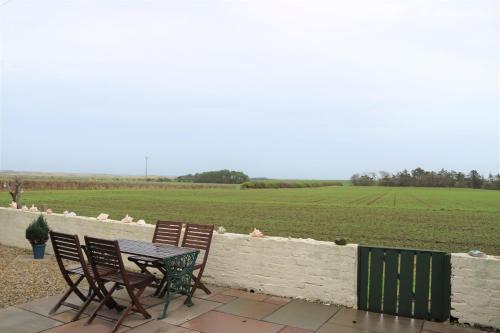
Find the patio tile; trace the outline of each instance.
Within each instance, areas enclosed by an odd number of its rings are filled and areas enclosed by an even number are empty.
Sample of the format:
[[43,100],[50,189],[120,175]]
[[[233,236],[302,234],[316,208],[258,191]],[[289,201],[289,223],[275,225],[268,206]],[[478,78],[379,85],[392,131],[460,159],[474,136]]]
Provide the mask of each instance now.
[[[321,327],[318,331],[315,332],[320,333],[373,333],[376,331],[372,331],[360,329],[352,327],[344,326],[331,323],[327,323]],[[403,333],[404,331],[400,332]]]
[[453,325],[447,322],[441,323],[425,321],[423,325],[423,329],[428,332],[437,333],[476,333],[481,332],[478,330],[473,328],[460,326],[457,325]]
[[253,293],[235,289],[229,289],[224,291],[223,290],[222,294],[236,297],[241,298],[243,298],[258,301],[262,301],[269,297],[268,295],[264,294]]
[[[149,310],[150,309],[145,309],[153,316],[149,319],[144,318],[143,314],[132,312],[130,312],[128,316],[124,319],[123,324],[130,327],[134,327],[138,326],[155,319],[155,318]],[[122,312],[118,312],[114,309],[109,309],[104,306],[97,314],[98,316],[108,320],[115,321],[122,315]],[[85,311],[86,314],[92,314],[95,309],[99,304],[96,303],[89,306]]]
[[282,330],[278,332],[281,333],[314,333],[313,331],[307,330],[304,329],[287,326]]
[[[52,319],[57,320],[62,322],[67,323],[71,322],[74,317],[77,313],[78,312],[74,310],[70,310],[68,311],[62,312],[58,314],[49,317]],[[89,316],[84,313],[82,313],[80,317],[80,319],[88,317]]]
[[281,305],[279,305],[240,298],[239,298],[218,308],[217,311],[219,311],[231,314],[260,320],[269,315],[281,307]]
[[0,332],[17,333],[32,333],[62,325],[62,323],[25,310],[13,307],[0,310]]
[[153,321],[137,327],[127,331],[127,333],[197,333],[199,332],[176,326],[169,324],[162,321]]
[[276,323],[309,330],[316,330],[322,326],[330,317],[338,311],[338,307],[334,306],[329,306],[316,303],[312,303],[300,300],[293,300],[279,309],[268,317],[264,318],[265,321]]
[[[161,321],[174,325],[179,325],[198,316],[203,314],[216,308],[222,305],[222,303],[214,302],[206,300],[200,299],[194,299],[193,301],[194,305],[190,307],[184,305],[185,297],[180,297],[173,300],[169,305],[167,313],[167,317]],[[148,309],[148,311],[153,317],[155,319],[159,318],[163,310],[164,305],[162,304]]]
[[293,299],[282,297],[274,296],[270,296],[263,301],[265,302],[274,304],[283,305],[288,303]]
[[343,308],[328,321],[328,323],[376,332],[391,333],[407,332],[408,333],[419,333],[423,324],[422,320],[380,314],[352,309]]
[[[96,318],[90,325],[86,326],[87,318],[76,321],[42,332],[45,333],[109,333],[115,323],[111,321],[100,319],[102,318]],[[118,328],[117,333],[124,332],[130,328],[122,325]]]
[[[15,306],[47,317],[49,312],[62,296],[62,294],[58,295],[42,298],[26,303]],[[54,314],[56,314],[70,310],[71,308],[65,306],[61,306]],[[68,302],[73,303],[77,297],[68,299]],[[78,305],[82,303],[78,298],[79,302],[74,303]]]
[[206,333],[277,333],[284,327],[281,325],[273,324],[237,316],[215,311],[211,311],[183,324],[182,326],[191,329]]
[[210,301],[213,301],[221,303],[228,303],[237,299],[237,297],[221,294],[217,294],[206,298],[206,299]]
[[[141,304],[145,306],[146,308],[149,307],[156,305],[161,304],[164,302],[164,298],[160,297],[153,296],[154,292],[154,288],[153,290],[146,290],[139,300]],[[126,303],[130,302],[130,297],[125,289],[123,289],[113,293],[113,297],[117,298],[124,301]]]
[[199,298],[206,299],[215,295],[220,294],[226,291],[229,288],[220,287],[213,285],[207,285],[207,287],[211,292],[211,294],[206,294],[203,290],[199,289],[198,288],[193,296]]

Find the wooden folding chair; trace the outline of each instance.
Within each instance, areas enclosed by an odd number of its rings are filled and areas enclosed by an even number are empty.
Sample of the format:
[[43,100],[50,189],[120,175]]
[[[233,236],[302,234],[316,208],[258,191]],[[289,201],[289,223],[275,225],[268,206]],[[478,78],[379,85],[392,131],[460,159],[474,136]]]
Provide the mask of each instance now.
[[207,262],[212,239],[214,229],[214,225],[206,225],[187,223],[181,247],[185,247],[198,249],[204,252],[201,262],[197,263],[194,268],[194,271],[198,271],[198,273],[192,275],[193,281],[193,285],[191,291],[191,297],[193,296],[197,288],[202,289],[207,294],[211,294],[211,292],[201,281],[202,276]]
[[[95,284],[93,271],[90,266],[85,260],[78,236],[58,232],[50,231],[49,233],[56,260],[60,270],[69,288],[62,297],[49,312],[49,314],[55,313],[59,308],[62,305],[78,310],[77,314],[74,316],[73,321],[78,319],[89,304],[94,295],[100,299],[104,298]],[[73,293],[78,296],[84,303],[80,306],[66,302],[67,298]],[[85,279],[87,280],[89,287],[88,293],[85,296],[83,291],[79,289],[79,285]],[[105,268],[101,268],[100,272],[110,272]],[[112,307],[116,304],[108,303],[108,307]],[[73,264],[77,263],[77,266],[70,266],[69,263]]]
[[[157,243],[178,246],[179,244],[183,224],[182,222],[166,221],[162,221],[158,220],[155,229],[152,241],[153,243]],[[153,275],[147,268],[154,268],[160,271],[162,275],[162,279],[160,280],[156,279],[156,288],[155,295],[163,295],[162,289],[166,282],[167,276],[163,262],[153,258],[141,256],[132,256],[127,259],[133,262],[141,269],[141,272]]]
[[[91,237],[85,236],[85,242],[87,247],[88,257],[95,276],[95,279],[104,297],[98,306],[87,321],[86,325],[91,324],[104,304],[113,299],[112,295],[119,286],[124,286],[131,300],[129,304],[125,309],[110,332],[116,332],[119,327],[130,311],[138,312],[142,314],[144,318],[149,319],[151,316],[140,303],[139,299],[147,287],[154,279],[151,275],[142,273],[131,272],[125,270],[119,246],[118,241],[100,239]],[[107,274],[101,274],[99,267],[111,268],[112,272]],[[107,282],[112,283],[112,287],[108,290],[105,285]],[[134,293],[135,289],[138,292]]]

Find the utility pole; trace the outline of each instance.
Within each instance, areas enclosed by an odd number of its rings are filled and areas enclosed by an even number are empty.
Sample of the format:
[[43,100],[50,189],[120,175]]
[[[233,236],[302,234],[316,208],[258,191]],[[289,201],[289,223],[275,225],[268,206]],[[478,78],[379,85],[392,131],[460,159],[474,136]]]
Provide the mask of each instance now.
[[145,177],[147,180],[148,176],[148,156],[145,156]]

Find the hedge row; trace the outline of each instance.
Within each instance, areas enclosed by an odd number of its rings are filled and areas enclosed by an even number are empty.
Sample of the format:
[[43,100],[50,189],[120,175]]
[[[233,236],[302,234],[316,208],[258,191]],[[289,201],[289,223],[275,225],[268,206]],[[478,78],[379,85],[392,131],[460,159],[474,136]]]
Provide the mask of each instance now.
[[241,184],[241,189],[267,189],[290,188],[303,188],[316,187],[339,186],[343,186],[342,182],[336,181],[326,181],[304,182],[298,182],[276,181],[248,181],[250,182],[245,182]]

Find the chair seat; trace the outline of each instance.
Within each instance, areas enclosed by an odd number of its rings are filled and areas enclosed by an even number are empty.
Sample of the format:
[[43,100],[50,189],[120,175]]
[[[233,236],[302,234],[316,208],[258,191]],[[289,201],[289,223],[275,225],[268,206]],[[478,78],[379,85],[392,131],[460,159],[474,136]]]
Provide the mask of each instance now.
[[[116,270],[108,267],[101,266],[97,266],[100,275],[102,276],[110,273],[112,272]],[[68,270],[68,273],[73,274],[84,275],[84,272],[82,266],[79,266]],[[86,263],[86,266],[89,273],[92,277],[94,277],[94,273],[90,263]]]
[[[148,285],[156,279],[152,276],[147,274],[127,271],[125,271],[128,281],[130,286],[134,288],[140,288]],[[122,276],[122,272],[118,271],[103,276],[103,279],[110,282],[115,282],[120,284],[124,284],[123,278]]]

